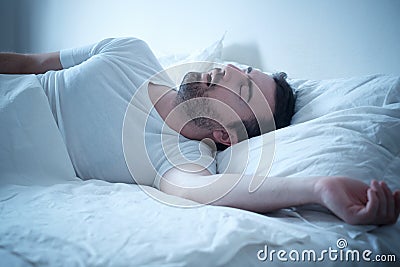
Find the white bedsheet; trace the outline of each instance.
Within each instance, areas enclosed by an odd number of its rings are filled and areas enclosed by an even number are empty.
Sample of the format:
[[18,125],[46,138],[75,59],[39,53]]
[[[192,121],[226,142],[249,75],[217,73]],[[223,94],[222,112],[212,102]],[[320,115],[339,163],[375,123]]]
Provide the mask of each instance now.
[[[348,248],[361,250],[370,249],[374,255],[380,253],[395,254],[400,261],[400,224],[382,227],[347,225],[322,209],[311,207],[283,210],[266,216],[230,208],[208,206],[188,209],[169,206],[155,201],[135,185],[113,184],[101,181],[82,181],[69,177],[64,179],[65,174],[71,175],[68,157],[51,120],[51,114],[41,91],[22,84],[20,92],[30,91],[29,100],[21,103],[17,93],[11,102],[3,99],[0,111],[2,137],[15,138],[25,132],[29,133],[26,138],[32,137],[43,127],[51,127],[45,137],[52,141],[52,147],[47,147],[41,138],[38,144],[34,137],[24,142],[40,149],[41,155],[32,154],[23,156],[24,149],[19,150],[21,157],[13,158],[15,166],[26,166],[20,169],[14,166],[15,178],[30,178],[30,167],[35,174],[33,178],[41,181],[40,171],[47,182],[53,173],[55,186],[0,185],[0,266],[221,266],[261,266],[269,264],[276,266],[287,266],[275,258],[273,262],[259,262],[256,253],[267,245],[269,249],[301,250],[312,249],[319,251],[330,248],[337,249],[336,242],[340,237],[347,240]],[[349,175],[360,179],[383,178],[394,188],[399,188],[399,87],[398,78],[379,76],[372,79],[368,77],[337,81],[292,81],[297,91],[298,102],[293,126],[275,132],[276,148],[270,175],[288,175],[293,176],[331,174]],[[363,99],[345,100],[354,107],[331,105],[326,99],[337,93],[337,102],[346,99],[336,91],[344,87],[355,93],[361,87],[368,92],[382,88],[376,92],[380,101],[367,104],[356,104]],[[253,163],[260,161],[260,148],[268,148],[269,140],[268,135],[250,140],[251,160],[246,172],[268,173],[268,167]],[[36,115],[35,119],[44,118],[40,126],[29,120],[15,126],[15,121],[5,124],[10,117],[8,113],[22,109]],[[0,153],[0,159],[9,161],[6,147],[18,147],[18,141],[11,145],[3,138]],[[0,169],[0,180],[9,179],[13,169],[11,165]],[[28,162],[39,158],[53,157],[54,164],[50,165]],[[339,266],[344,262],[324,260],[323,266]],[[158,192],[161,198],[169,198],[179,203],[187,201]],[[345,262],[350,266],[365,266],[365,262]],[[224,154],[219,154],[220,169],[225,163]],[[241,161],[236,152],[230,162]],[[312,92],[318,89],[322,92],[315,97],[311,97]],[[290,262],[295,265],[303,266],[304,262]],[[317,98],[324,93],[328,94],[327,98]],[[239,144],[231,149],[241,149]],[[265,144],[259,141],[263,139],[268,139]],[[327,91],[332,86],[338,89]],[[60,166],[53,169],[48,166]],[[39,108],[42,112],[34,113]],[[31,179],[20,179],[24,182]]]
[[[375,253],[399,253],[398,246],[399,227],[381,227],[371,232],[366,232],[369,226],[351,226],[343,224],[329,214],[317,214],[313,211],[302,213],[309,220],[319,218],[312,226],[284,211],[268,216],[224,207],[178,208],[162,204],[152,199],[135,185],[113,184],[101,181],[86,181],[76,183],[62,184],[46,187],[5,186],[0,189],[1,212],[0,241],[1,266],[162,266],[256,266],[268,263],[257,260],[257,252],[268,245],[269,249],[284,249],[288,251],[292,249],[313,249],[317,252],[330,247],[337,250],[336,241],[341,238],[345,238],[352,249],[369,249]],[[337,266],[337,262],[331,262],[327,259],[323,262],[325,266]],[[275,259],[272,263],[277,267],[283,264]],[[350,262],[348,266],[358,266],[358,262]],[[19,261],[21,265],[10,264]],[[184,200],[175,198],[178,203]]]
[[149,265],[158,266],[165,264],[172,266],[207,266],[220,265],[229,261],[239,249],[249,244],[263,243],[266,239],[271,244],[284,244],[308,239],[307,234],[295,229],[285,230],[273,219],[263,216],[237,210],[212,207],[205,207],[193,209],[178,208],[164,205],[147,196],[137,185],[112,184],[101,181],[88,181],[80,184],[58,185],[46,188],[23,188],[15,186],[1,188],[2,212],[2,225],[0,229],[1,242],[0,247],[26,261],[52,266],[60,265],[71,266],[82,264],[86,266],[142,266]]

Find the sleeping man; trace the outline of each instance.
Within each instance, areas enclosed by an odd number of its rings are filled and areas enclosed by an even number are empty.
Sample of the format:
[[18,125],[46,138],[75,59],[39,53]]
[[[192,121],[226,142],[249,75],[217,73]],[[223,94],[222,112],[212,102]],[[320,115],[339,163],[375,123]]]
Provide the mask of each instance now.
[[201,203],[233,207],[262,213],[282,208],[307,204],[319,204],[326,207],[343,220],[351,224],[392,224],[397,221],[400,211],[400,190],[392,192],[384,182],[373,181],[368,185],[360,181],[346,177],[308,177],[300,178],[278,177],[259,177],[263,182],[254,190],[249,190],[249,185],[255,177],[238,173],[217,173],[214,147],[225,148],[252,137],[289,125],[294,111],[294,96],[283,72],[271,76],[251,68],[241,69],[231,65],[217,67],[205,72],[188,72],[180,85],[174,86],[145,42],[133,38],[105,39],[94,45],[52,53],[27,55],[10,53],[0,53],[0,74],[36,74],[46,94],[56,122],[67,148],[77,176],[83,179],[100,179],[112,182],[136,183],[153,186],[168,194],[179,196]]

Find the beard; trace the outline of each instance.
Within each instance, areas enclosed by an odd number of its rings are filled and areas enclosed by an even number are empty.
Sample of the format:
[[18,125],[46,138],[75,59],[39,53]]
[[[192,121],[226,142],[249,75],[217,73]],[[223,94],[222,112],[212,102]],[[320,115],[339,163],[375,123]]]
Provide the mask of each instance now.
[[204,128],[211,129],[215,127],[219,117],[212,107],[210,99],[207,96],[206,92],[211,89],[203,82],[201,82],[201,73],[197,72],[188,72],[184,77],[179,87],[179,90],[175,99],[175,105],[180,107],[186,115],[191,120],[199,127]]
[[189,100],[200,97],[204,97],[205,93],[206,92],[208,88],[200,81],[201,77],[201,73],[195,72],[188,72],[184,77],[181,84],[180,84],[176,99],[177,104],[180,104],[188,100]]

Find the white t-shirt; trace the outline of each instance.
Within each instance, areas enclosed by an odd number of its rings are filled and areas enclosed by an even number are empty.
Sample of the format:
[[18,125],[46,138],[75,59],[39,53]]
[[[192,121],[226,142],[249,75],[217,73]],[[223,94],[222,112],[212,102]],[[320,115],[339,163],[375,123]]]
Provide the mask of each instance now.
[[[51,109],[67,148],[77,176],[83,179],[100,179],[113,182],[136,183],[159,187],[159,178],[168,170],[174,166],[190,162],[205,167],[212,173],[216,174],[216,164],[213,153],[205,144],[185,138],[168,127],[154,108],[149,97],[147,87],[149,78],[163,70],[161,66],[145,42],[134,38],[105,39],[94,45],[60,51],[60,59],[64,69],[60,71],[51,71],[37,76],[43,87],[48,98]],[[152,82],[165,85],[170,84],[168,79],[164,75],[152,78]]]

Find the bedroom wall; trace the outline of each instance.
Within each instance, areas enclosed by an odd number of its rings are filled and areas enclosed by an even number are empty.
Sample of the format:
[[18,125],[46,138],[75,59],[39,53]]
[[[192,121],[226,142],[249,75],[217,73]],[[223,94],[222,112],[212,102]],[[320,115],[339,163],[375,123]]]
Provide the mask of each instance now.
[[279,0],[218,1],[210,0],[197,1],[171,0],[134,1],[126,0],[71,0],[65,1],[43,0],[1,0],[0,4],[1,12],[1,43],[0,48],[22,52],[45,52],[90,43],[111,36],[136,36],[147,41],[156,54],[186,52],[204,47],[221,37],[226,31],[224,58],[231,60],[237,60],[269,71],[284,70],[292,77],[317,79],[343,77],[376,73],[400,74],[400,1],[392,0],[305,0],[301,1]]
[[15,2],[9,0],[5,0],[0,2],[0,51],[14,51],[17,49],[16,38],[15,34],[17,30],[16,27],[16,22],[15,20],[16,14]]

